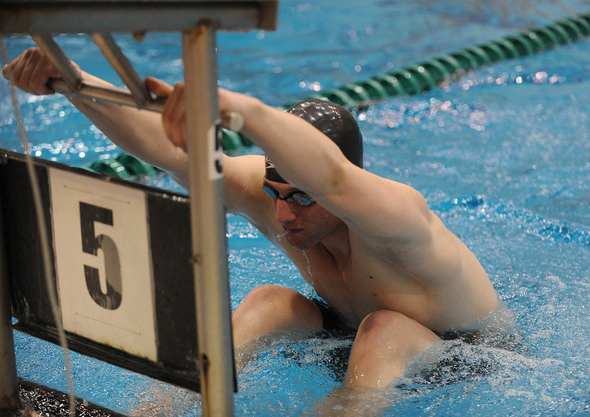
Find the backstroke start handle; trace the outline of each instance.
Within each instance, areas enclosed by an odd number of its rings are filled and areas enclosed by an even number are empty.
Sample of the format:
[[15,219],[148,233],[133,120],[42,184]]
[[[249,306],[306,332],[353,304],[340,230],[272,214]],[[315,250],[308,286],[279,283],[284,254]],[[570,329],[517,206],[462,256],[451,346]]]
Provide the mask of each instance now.
[[[48,86],[55,91],[66,96],[72,96],[72,95],[101,100],[134,107],[141,109],[162,113],[165,105],[166,99],[161,97],[154,98],[139,105],[128,89],[111,86],[95,83],[91,81],[84,81],[77,91],[72,91],[62,79],[52,79],[48,82]],[[237,113],[230,113],[222,117],[222,126],[228,129],[238,132],[242,129],[244,121],[242,116]],[[7,64],[1,70],[2,75],[6,80],[10,79],[10,70]]]

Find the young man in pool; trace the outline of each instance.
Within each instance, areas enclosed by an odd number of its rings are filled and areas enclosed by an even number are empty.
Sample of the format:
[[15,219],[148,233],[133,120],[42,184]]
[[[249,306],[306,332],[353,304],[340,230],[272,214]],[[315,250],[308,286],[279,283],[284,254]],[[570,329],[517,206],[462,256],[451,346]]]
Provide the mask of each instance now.
[[[220,89],[219,101],[222,117],[237,112],[245,119],[242,132],[264,150],[268,159],[259,155],[224,157],[225,202],[228,211],[242,215],[291,259],[333,313],[330,318],[324,307],[293,290],[273,285],[260,286],[249,293],[232,315],[235,346],[245,345],[273,332],[298,328],[321,329],[329,320],[356,331],[344,384],[348,386],[377,387],[387,386],[402,374],[407,363],[453,329],[481,331],[496,330],[481,328],[494,325],[489,319],[501,303],[485,271],[474,255],[433,213],[420,193],[408,186],[373,174],[362,169],[362,138],[353,117],[344,109],[326,102],[303,102],[289,113],[265,105],[255,98]],[[182,185],[187,185],[187,165],[183,84],[173,87],[148,77],[147,85],[156,95],[169,97],[163,115],[80,98],[69,99],[114,142],[126,151],[166,170]],[[51,93],[46,86],[48,79],[58,75],[40,51],[35,49],[25,52],[10,65],[13,82],[23,90],[37,94]]]

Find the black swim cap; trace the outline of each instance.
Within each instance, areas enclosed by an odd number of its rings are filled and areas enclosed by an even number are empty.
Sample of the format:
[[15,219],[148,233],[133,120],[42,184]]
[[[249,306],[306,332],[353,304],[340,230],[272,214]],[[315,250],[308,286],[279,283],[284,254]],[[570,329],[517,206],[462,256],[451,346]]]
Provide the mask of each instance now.
[[[324,100],[314,99],[299,102],[286,111],[295,115],[310,123],[336,143],[348,160],[354,164],[362,168],[363,164],[363,142],[361,133],[355,118],[348,110],[341,106]],[[265,178],[275,182],[288,183],[280,175],[275,168],[274,164],[266,157],[266,173]]]

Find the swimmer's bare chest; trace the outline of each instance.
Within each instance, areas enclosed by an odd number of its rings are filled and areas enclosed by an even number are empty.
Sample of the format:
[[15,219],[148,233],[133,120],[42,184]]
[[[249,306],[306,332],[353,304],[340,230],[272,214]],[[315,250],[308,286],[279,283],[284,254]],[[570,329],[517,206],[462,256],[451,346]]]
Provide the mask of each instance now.
[[[381,254],[374,255],[369,252],[362,252],[362,256],[353,251],[354,256],[338,263],[326,252],[309,250],[307,256],[294,261],[305,278],[310,282],[317,292],[333,309],[342,321],[353,327],[357,327],[366,316],[378,310],[388,310],[400,313],[432,330],[442,330],[470,323],[489,315],[497,306],[497,295],[486,273],[470,252],[461,264],[466,270],[451,268],[440,262],[394,262]],[[407,258],[422,259],[415,254],[405,254]]]
[[317,292],[333,309],[343,322],[353,327],[357,327],[366,316],[373,312],[385,309],[399,312],[420,322],[427,320],[433,305],[428,293],[424,292],[424,286],[414,281],[403,274],[392,265],[374,258],[364,257],[361,261],[350,259],[345,265],[337,266],[333,260],[324,254],[308,251],[307,256],[304,260],[296,263],[303,276],[307,279]]

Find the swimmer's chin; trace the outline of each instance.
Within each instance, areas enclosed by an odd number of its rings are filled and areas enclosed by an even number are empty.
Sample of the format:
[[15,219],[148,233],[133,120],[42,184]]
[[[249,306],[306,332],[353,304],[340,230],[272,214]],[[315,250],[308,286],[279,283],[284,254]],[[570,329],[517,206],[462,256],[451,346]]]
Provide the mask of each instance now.
[[318,243],[316,239],[310,238],[310,236],[305,229],[287,229],[283,227],[283,233],[276,235],[277,242],[285,246],[285,242],[290,246],[296,249],[304,251],[310,248]]
[[287,237],[286,239],[288,244],[292,247],[299,250],[304,251],[312,247],[315,243],[310,242],[307,240],[303,241],[296,239],[290,239]]

